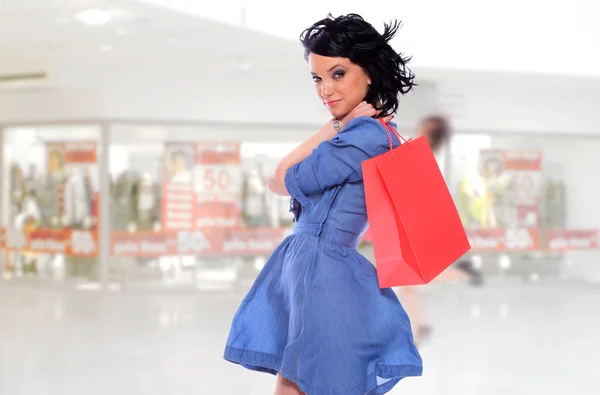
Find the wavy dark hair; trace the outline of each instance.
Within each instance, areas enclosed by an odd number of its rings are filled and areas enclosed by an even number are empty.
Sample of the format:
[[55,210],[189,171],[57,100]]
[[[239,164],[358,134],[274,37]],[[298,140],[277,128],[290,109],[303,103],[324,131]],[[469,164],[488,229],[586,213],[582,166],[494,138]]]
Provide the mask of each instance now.
[[413,89],[415,76],[407,66],[411,58],[395,51],[391,46],[389,42],[396,34],[401,25],[399,21],[384,24],[384,34],[379,33],[371,24],[367,22],[358,14],[350,14],[334,18],[330,13],[327,18],[318,21],[302,32],[299,39],[305,50],[305,61],[310,53],[330,57],[340,57],[347,58],[353,63],[361,66],[370,77],[372,81],[364,100],[382,110],[381,117],[395,113],[399,105],[399,94],[404,95]]

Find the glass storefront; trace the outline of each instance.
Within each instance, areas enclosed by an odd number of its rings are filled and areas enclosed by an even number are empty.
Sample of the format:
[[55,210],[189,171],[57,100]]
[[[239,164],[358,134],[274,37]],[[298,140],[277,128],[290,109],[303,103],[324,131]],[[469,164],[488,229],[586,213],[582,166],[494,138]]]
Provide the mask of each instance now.
[[[96,284],[103,282],[119,287],[213,289],[245,288],[253,281],[271,251],[292,229],[292,216],[289,211],[289,199],[269,194],[265,181],[280,158],[300,143],[283,137],[254,139],[252,133],[236,127],[235,133],[213,126],[110,124],[105,127],[100,124],[11,127],[3,129],[2,226],[2,279],[9,281],[39,280],[62,284]],[[490,275],[517,275],[529,280],[544,277],[581,277],[600,272],[588,263],[597,258],[599,218],[594,198],[600,183],[584,172],[595,167],[600,140],[569,138],[562,136],[525,136],[457,134],[442,161],[448,182],[474,247],[469,256]],[[100,234],[108,235],[103,245]],[[105,158],[101,147],[108,146]],[[103,173],[101,163],[109,163]]]
[[98,281],[98,233],[99,219],[98,212],[99,192],[98,145],[100,137],[100,127],[92,125],[57,125],[49,126],[8,128],[3,131],[2,224],[3,246],[3,266],[2,274],[5,279],[18,278],[32,278],[49,279],[60,282],[68,280]]
[[476,263],[489,273],[519,276],[527,280],[536,280],[544,277],[590,279],[600,274],[594,263],[598,258],[598,229],[600,225],[600,209],[594,198],[600,190],[600,182],[587,171],[600,165],[600,161],[595,154],[600,147],[600,139],[563,136],[507,135],[457,135],[451,143],[448,182],[472,243],[471,255]]

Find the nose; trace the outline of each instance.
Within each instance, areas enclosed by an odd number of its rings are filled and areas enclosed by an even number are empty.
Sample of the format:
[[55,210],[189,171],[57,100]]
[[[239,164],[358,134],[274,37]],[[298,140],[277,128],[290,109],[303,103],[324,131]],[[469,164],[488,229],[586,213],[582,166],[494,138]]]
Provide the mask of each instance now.
[[332,82],[328,80],[323,80],[321,86],[321,95],[323,98],[327,98],[333,95],[333,89]]

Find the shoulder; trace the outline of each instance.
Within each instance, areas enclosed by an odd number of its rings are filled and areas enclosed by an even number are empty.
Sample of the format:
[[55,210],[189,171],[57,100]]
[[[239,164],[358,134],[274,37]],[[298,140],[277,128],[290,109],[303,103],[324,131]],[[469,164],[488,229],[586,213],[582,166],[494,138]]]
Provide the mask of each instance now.
[[[389,148],[389,140],[388,133],[382,124],[377,120],[367,116],[356,118],[350,121],[347,125],[336,137],[337,140],[359,148],[371,155],[377,155]],[[396,127],[393,123],[392,126]]]
[[352,119],[347,125],[338,135],[345,135],[353,134],[360,131],[368,131],[374,133],[386,134],[386,131],[382,124],[377,120],[373,118],[364,116]]

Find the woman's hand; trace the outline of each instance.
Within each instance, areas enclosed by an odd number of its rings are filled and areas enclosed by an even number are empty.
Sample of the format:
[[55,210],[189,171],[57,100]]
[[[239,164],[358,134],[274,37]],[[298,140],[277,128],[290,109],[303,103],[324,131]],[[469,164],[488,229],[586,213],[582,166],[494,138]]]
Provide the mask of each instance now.
[[[283,196],[289,196],[285,183],[285,175],[288,169],[308,157],[312,152],[321,142],[332,139],[336,136],[337,132],[333,127],[334,118],[326,123],[323,127],[307,140],[300,145],[282,159],[268,180],[268,189],[277,194]],[[380,110],[376,110],[372,105],[365,102],[360,102],[350,113],[340,120],[342,124],[342,129],[353,119],[361,116],[378,117]],[[386,123],[390,122],[393,117],[393,115],[382,118]]]
[[[374,106],[370,104],[365,101],[363,101],[356,106],[352,111],[340,120],[342,124],[342,128],[346,127],[346,126],[352,119],[363,116],[378,118],[382,110],[376,110]],[[383,118],[385,123],[389,123],[393,119],[394,115],[388,116]]]

